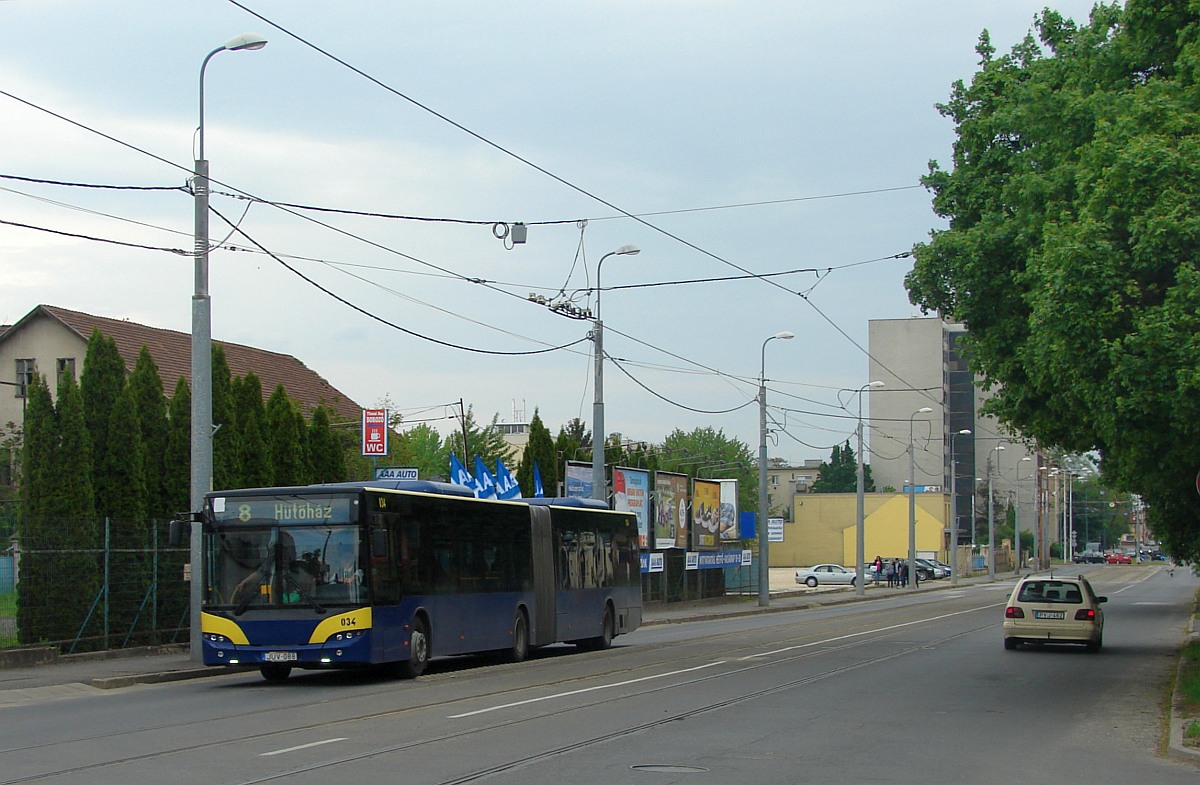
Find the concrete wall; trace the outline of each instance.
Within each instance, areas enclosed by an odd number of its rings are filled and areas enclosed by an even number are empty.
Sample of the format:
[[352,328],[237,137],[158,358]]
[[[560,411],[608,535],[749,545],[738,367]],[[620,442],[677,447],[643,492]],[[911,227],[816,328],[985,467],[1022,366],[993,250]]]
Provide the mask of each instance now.
[[[771,543],[770,557],[771,567],[809,566],[816,563],[831,562],[851,567],[855,564],[857,535],[856,518],[857,494],[809,494],[797,495],[794,505],[794,521],[784,525],[784,543]],[[876,493],[864,495],[865,559],[869,561],[877,555],[887,558],[907,557],[909,540],[909,496],[901,493]],[[919,553],[939,553],[944,560],[944,530],[948,516],[948,496],[940,493],[916,494],[916,545]]]

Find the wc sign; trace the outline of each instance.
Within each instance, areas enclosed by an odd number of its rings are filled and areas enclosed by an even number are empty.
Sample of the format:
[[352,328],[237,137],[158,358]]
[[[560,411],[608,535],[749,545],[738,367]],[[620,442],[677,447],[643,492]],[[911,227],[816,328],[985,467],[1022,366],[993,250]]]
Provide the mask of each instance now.
[[362,456],[384,456],[388,455],[387,434],[387,409],[364,409],[362,413]]

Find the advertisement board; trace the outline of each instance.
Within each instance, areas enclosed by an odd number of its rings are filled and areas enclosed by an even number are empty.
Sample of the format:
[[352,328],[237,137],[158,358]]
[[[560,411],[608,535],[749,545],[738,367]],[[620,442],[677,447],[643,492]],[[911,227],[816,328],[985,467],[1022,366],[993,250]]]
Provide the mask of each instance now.
[[649,540],[649,471],[614,466],[613,471],[613,510],[633,513],[637,521],[640,549],[647,549]]
[[655,516],[654,549],[659,550],[671,548],[688,548],[688,496],[687,487],[688,479],[686,475],[664,472],[655,472]]
[[692,506],[692,517],[693,547],[697,550],[715,550],[719,544],[720,504],[721,506],[721,485],[717,480],[696,479],[693,483]]
[[740,520],[738,504],[739,484],[738,479],[721,479],[720,484],[720,511],[719,534],[720,541],[724,544],[739,541],[741,537],[739,524]]
[[565,495],[569,497],[584,498],[592,498],[592,463],[567,462],[564,477]]

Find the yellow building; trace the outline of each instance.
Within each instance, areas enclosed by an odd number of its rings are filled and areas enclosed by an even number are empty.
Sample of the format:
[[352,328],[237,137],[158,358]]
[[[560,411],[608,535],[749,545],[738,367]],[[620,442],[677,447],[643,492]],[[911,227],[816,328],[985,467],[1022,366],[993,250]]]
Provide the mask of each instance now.
[[[784,524],[784,542],[770,544],[770,561],[772,567],[807,566],[819,563],[837,563],[853,567],[856,559],[857,539],[857,494],[819,494],[807,493],[795,497],[793,520]],[[907,557],[909,546],[909,496],[904,493],[871,493],[864,496],[864,560],[871,561],[878,555],[884,558]],[[945,530],[947,525],[949,497],[942,493],[917,493],[916,498],[916,548],[918,556],[936,556],[945,559]]]

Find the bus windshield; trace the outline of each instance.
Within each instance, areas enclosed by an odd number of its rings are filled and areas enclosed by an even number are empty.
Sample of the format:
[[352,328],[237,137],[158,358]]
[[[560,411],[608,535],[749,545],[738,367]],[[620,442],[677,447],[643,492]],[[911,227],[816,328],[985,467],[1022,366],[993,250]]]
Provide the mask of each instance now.
[[210,609],[231,610],[239,615],[251,609],[309,606],[320,613],[329,607],[357,606],[367,603],[368,586],[364,579],[363,549],[357,525],[336,525],[256,526],[252,524],[218,528],[205,534],[206,589],[205,606]]

